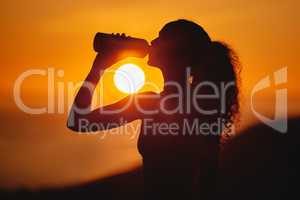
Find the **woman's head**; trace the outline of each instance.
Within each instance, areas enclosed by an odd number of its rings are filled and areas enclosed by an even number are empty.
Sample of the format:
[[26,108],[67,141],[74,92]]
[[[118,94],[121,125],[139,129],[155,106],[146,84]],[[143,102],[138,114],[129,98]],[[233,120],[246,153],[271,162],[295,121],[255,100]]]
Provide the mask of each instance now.
[[164,65],[188,66],[199,59],[199,54],[206,49],[209,45],[211,41],[208,35],[201,26],[193,22],[186,20],[180,20],[174,21],[167,24],[163,27],[159,33],[159,37],[155,39],[151,42],[151,49],[149,55],[149,64],[156,65],[160,67],[168,67]]
[[148,64],[157,66],[161,68],[167,81],[180,81],[186,78],[185,76],[187,68],[190,68],[193,79],[193,85],[197,84],[203,81],[210,81],[218,87],[223,83],[225,85],[230,83],[231,86],[227,88],[225,100],[226,112],[221,115],[226,120],[224,121],[230,123],[239,109],[238,97],[239,89],[239,68],[238,60],[233,51],[224,43],[216,41],[212,41],[207,32],[199,25],[191,21],[180,19],[166,24],[159,33],[159,37],[155,39],[151,42],[151,46]]

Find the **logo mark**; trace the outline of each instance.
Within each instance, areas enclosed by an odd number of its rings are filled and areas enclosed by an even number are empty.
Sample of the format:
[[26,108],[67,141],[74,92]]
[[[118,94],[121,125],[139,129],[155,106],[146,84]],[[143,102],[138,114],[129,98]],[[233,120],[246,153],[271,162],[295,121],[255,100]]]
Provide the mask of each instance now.
[[[271,119],[261,114],[255,110],[253,105],[253,100],[254,94],[261,90],[265,89],[271,86],[271,80],[270,76],[266,76],[257,83],[252,90],[251,95],[251,104],[250,102],[252,112],[256,115],[255,116],[259,119],[264,123],[274,129],[282,133],[286,133],[287,131],[287,88],[281,89],[277,89],[275,94],[276,98],[275,105],[275,115],[274,119]],[[287,83],[287,67],[285,67],[278,70],[273,73],[274,80],[274,84],[277,86],[282,84]]]

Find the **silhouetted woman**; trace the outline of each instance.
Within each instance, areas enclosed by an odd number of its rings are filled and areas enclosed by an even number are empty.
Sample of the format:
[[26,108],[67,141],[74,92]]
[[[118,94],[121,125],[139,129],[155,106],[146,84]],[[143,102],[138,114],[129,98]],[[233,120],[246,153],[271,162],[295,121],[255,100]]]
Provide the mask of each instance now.
[[[232,51],[223,43],[211,40],[209,36],[202,27],[195,23],[187,20],[178,20],[166,24],[159,33],[159,37],[151,42],[148,64],[159,67],[163,72],[165,83],[164,91],[159,94],[149,92],[131,95],[114,104],[94,110],[90,109],[93,92],[100,78],[100,71],[110,66],[121,59],[118,55],[118,51],[97,55],[92,68],[76,97],[74,104],[69,116],[68,127],[75,131],[85,131],[80,129],[80,123],[83,118],[91,124],[96,122],[104,126],[91,126],[92,131],[100,131],[99,127],[105,127],[110,124],[119,122],[121,118],[128,122],[138,119],[142,119],[140,136],[138,142],[138,149],[143,158],[146,196],[150,199],[155,197],[159,199],[206,198],[212,199],[215,192],[215,186],[219,148],[219,141],[222,132],[231,129],[239,109],[238,98],[238,61]],[[112,114],[104,114],[100,109],[107,111],[119,111]]]

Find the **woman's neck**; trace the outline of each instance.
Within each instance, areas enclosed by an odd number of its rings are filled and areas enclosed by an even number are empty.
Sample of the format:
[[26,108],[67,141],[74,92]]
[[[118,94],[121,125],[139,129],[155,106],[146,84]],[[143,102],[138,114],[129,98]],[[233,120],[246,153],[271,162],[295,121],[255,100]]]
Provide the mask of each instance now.
[[[168,67],[163,67],[162,70],[164,78],[165,85],[165,89],[178,90],[178,87],[181,87],[181,89],[185,89],[189,83],[189,78],[191,75],[189,68],[184,66],[180,66],[175,64],[169,64]],[[170,70],[165,70],[168,69]]]

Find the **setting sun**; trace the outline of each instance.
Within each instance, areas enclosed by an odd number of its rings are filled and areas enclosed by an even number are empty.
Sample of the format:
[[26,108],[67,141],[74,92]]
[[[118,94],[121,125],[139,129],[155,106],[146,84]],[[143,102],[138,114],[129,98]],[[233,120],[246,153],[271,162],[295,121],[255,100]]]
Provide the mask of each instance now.
[[114,83],[117,88],[122,92],[129,94],[134,93],[141,89],[143,86],[145,81],[145,77],[144,72],[140,67],[134,64],[128,63],[130,64],[125,64],[121,66],[115,71],[114,78]]

